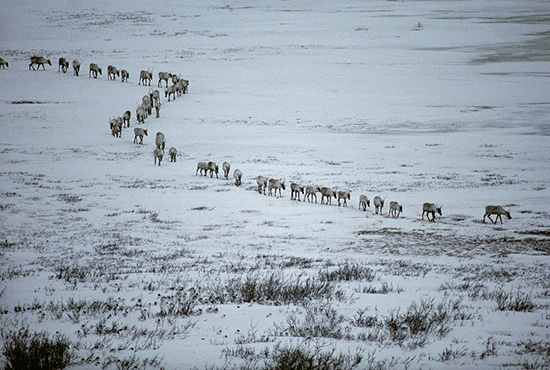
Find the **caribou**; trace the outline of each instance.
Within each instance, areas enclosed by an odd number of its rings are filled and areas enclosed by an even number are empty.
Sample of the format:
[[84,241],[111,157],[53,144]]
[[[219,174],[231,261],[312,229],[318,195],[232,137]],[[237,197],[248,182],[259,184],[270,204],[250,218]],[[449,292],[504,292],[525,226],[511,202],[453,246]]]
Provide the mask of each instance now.
[[382,215],[382,211],[386,197],[383,198],[383,199],[379,196],[375,196],[373,199],[373,204],[375,208],[375,214],[379,214]]
[[176,148],[172,147],[171,147],[168,152],[170,156],[170,162],[176,162],[177,156],[177,152]]
[[141,85],[143,82],[144,87],[147,83],[147,86],[150,86],[152,78],[152,71],[141,70],[140,73],[139,85]]
[[123,69],[120,71],[121,77],[121,82],[128,82],[129,76],[129,72],[127,70]]
[[[499,206],[489,205],[485,207],[485,214],[483,218],[483,223],[485,223],[485,217],[488,217],[494,225],[500,219],[501,224],[503,223],[502,220],[502,215],[505,215],[508,219],[512,218],[509,212],[506,210],[501,206]],[[496,217],[494,221],[492,220],[491,215],[496,215]]]
[[154,159],[154,164],[156,164],[158,158],[158,165],[161,166],[161,162],[163,158],[164,151],[160,149],[158,147],[153,151]]
[[323,187],[319,189],[322,196],[321,199],[321,204],[323,204],[323,201],[326,196],[327,200],[326,205],[331,204],[331,199],[333,196],[336,200],[338,194],[329,187]]
[[[49,64],[50,66],[52,65],[50,60],[43,57],[35,56],[34,56],[30,58],[31,62],[29,65],[29,70],[31,70],[31,66],[33,70],[37,70],[41,65],[43,68],[44,71],[45,69],[45,64]],[[37,68],[35,69],[34,65],[37,65]]]
[[73,60],[72,64],[73,70],[73,72],[75,76],[79,76],[80,66],[81,66],[81,62],[77,60]]
[[61,72],[66,73],[69,67],[69,63],[64,57],[60,57],[58,63],[58,72],[63,71]]
[[340,206],[340,200],[343,199],[343,206],[347,207],[347,202],[348,198],[350,201],[351,197],[350,192],[346,191],[338,191],[337,196],[338,202],[338,206]]
[[[443,215],[441,210],[442,206],[439,206],[439,208],[436,204],[430,203],[424,203],[423,206],[422,220],[424,220],[424,214],[426,214],[427,220],[431,222],[435,222],[435,215],[436,211],[439,215]],[[430,215],[431,214],[432,215],[432,219],[430,220],[429,214]]]
[[224,176],[227,180],[230,171],[230,167],[231,167],[229,162],[225,161],[224,163],[223,161],[222,167],[224,174]]
[[239,169],[235,169],[233,175],[235,179],[235,184],[236,186],[240,186],[242,182],[242,173]]
[[291,188],[291,200],[296,200],[300,201],[300,193],[303,194],[304,194],[304,187],[296,183],[291,183],[290,190]]
[[279,192],[279,197],[282,197],[281,190],[286,190],[285,188],[284,179],[274,179],[272,178],[268,180],[268,193],[271,197],[273,189],[276,197],[277,195],[277,189]]
[[359,209],[361,209],[366,212],[366,208],[369,207],[370,207],[370,201],[367,196],[362,194],[359,198]]
[[260,176],[257,177],[256,180],[258,187],[258,191],[261,195],[263,191],[263,194],[266,195],[266,190],[268,181],[265,177],[260,175]]
[[158,73],[159,81],[157,87],[162,87],[162,81],[165,81],[166,83],[166,87],[168,87],[168,79],[170,79],[172,78],[172,74],[167,72],[160,72]]
[[107,69],[108,71],[108,79],[111,80],[116,80],[116,76],[120,76],[120,72],[115,66],[109,65]]
[[5,60],[2,58],[0,58],[0,67],[3,69],[7,68],[8,66],[9,68],[9,63]]
[[97,78],[98,76],[98,72],[100,76],[101,74],[102,76],[102,70],[97,64],[93,63],[91,63],[89,67],[89,77],[90,79],[93,74],[94,78]]
[[134,143],[138,143],[137,141],[138,137],[140,139],[139,144],[143,145],[143,138],[144,136],[148,136],[147,129],[140,128],[138,127],[139,128],[134,128],[134,133],[135,137],[134,139]]
[[402,214],[403,209],[402,205],[399,204],[395,201],[391,201],[389,207],[389,216],[391,217],[398,218],[400,214],[401,212]]
[[311,186],[307,186],[305,189],[305,197],[310,203],[312,202],[312,198],[315,197],[315,203],[317,203],[317,197],[316,193],[321,191],[319,187]]

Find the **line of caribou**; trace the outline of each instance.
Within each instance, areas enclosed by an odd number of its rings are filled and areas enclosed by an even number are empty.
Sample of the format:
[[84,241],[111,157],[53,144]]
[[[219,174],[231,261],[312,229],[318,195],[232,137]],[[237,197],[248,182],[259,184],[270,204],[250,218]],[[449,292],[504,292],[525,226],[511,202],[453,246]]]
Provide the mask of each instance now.
[[[318,201],[317,194],[321,194],[320,204],[332,205],[332,197],[338,201],[338,206],[347,207],[347,200],[351,200],[351,192],[347,191],[336,191],[329,187],[305,186],[292,182],[290,185],[291,195],[291,199],[300,202],[300,194],[303,194],[303,202],[307,201],[310,203]],[[285,179],[268,178],[260,175],[256,177],[257,190],[260,194],[278,197],[282,197],[282,190],[286,190]],[[490,205],[485,207],[485,214],[483,218],[483,224],[487,216],[494,225],[499,219],[502,225],[502,214],[511,220],[511,214],[501,206],[496,206]],[[216,162],[211,161],[207,162],[198,162],[195,174],[196,177],[199,174],[205,176],[209,174],[212,179],[215,174],[218,179],[219,166]],[[424,203],[422,207],[422,221],[425,215],[428,221],[435,222],[436,214],[442,215],[442,207],[432,203]],[[386,197],[375,196],[372,200],[375,214],[382,216]],[[395,201],[389,202],[389,217],[398,218],[403,211],[402,205]],[[372,202],[366,195],[361,194],[359,198],[359,209],[365,212]],[[237,168],[233,174],[236,186],[242,185],[242,172]],[[229,162],[223,162],[222,167],[224,173],[224,177],[228,179],[231,166]],[[491,217],[491,215],[496,215],[495,221]]]
[[[317,202],[317,193],[321,194],[321,204],[332,205],[332,197],[338,201],[338,206],[347,207],[347,200],[351,200],[351,193],[347,191],[336,191],[329,187],[303,186],[296,183],[290,183],[291,200],[300,201],[300,194],[304,195],[303,202]],[[158,72],[158,88],[162,87],[162,82],[165,82],[165,97],[169,101],[188,92],[189,81],[182,78],[178,75],[166,72]],[[142,97],[142,103],[136,108],[136,118],[139,124],[143,124],[146,118],[152,114],[152,108],[156,108],[156,115],[158,119],[161,105],[160,100],[160,91],[149,88],[149,94]],[[282,197],[282,190],[286,190],[285,179],[277,179],[258,176],[256,180],[258,193],[266,195]],[[130,127],[131,111],[126,111],[121,117],[113,117],[109,120],[112,136],[121,137],[122,127]],[[487,205],[485,211],[482,222],[487,218],[495,225],[499,219],[502,225],[502,215],[510,219],[512,218],[509,212],[501,206]],[[195,175],[199,174],[213,178],[214,173],[218,179],[219,166],[214,162],[198,162]],[[163,133],[157,132],[155,139],[154,162],[160,166],[163,159],[166,141]],[[432,203],[424,203],[422,207],[422,221],[425,215],[428,221],[435,222],[436,214],[442,215],[442,207]],[[128,71],[124,69],[120,70],[110,64],[107,69],[108,80],[116,80],[116,77],[120,77],[122,82],[127,82],[130,76]],[[50,60],[43,57],[33,56],[29,65],[29,70],[35,70],[41,67],[45,70],[45,64],[52,65]],[[150,86],[154,75],[152,70],[141,70],[139,77],[139,85]],[[391,201],[389,205],[389,216],[397,219],[403,211],[402,205],[395,201]],[[386,197],[375,196],[372,200],[376,215],[382,215]],[[148,135],[147,129],[138,126],[134,131],[134,143],[143,145],[143,137]],[[102,70],[96,63],[91,63],[89,67],[89,78],[102,75]],[[362,193],[359,198],[359,209],[365,211],[370,207],[370,199]],[[66,73],[69,67],[69,61],[63,57],[58,60],[58,71]],[[242,182],[242,171],[235,169],[233,173],[236,186],[240,186]],[[73,60],[72,64],[74,75],[79,76],[81,61]],[[228,162],[223,162],[222,167],[225,178],[228,179],[231,166]],[[170,147],[169,152],[171,162],[176,162],[177,154],[176,148]],[[0,57],[0,69],[9,68],[9,63]],[[491,215],[497,216],[492,220]],[[171,80],[173,85],[168,86]]]

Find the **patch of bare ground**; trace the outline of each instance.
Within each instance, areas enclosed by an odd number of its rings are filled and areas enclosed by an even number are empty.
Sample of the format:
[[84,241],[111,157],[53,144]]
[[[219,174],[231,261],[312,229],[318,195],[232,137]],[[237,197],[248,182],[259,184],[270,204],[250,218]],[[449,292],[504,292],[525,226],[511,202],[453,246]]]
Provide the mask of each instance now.
[[492,256],[500,256],[512,253],[550,255],[550,233],[543,230],[536,230],[515,232],[529,237],[498,236],[466,236],[447,233],[443,234],[414,230],[409,232],[390,228],[384,228],[375,230],[362,230],[357,233],[362,237],[358,245],[372,251],[404,255],[434,255],[462,256],[476,254]]

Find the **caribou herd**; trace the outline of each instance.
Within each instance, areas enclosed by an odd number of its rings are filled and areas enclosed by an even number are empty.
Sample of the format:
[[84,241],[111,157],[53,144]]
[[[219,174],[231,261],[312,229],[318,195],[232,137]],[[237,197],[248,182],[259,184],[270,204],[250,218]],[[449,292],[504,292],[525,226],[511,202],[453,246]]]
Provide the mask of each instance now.
[[[150,88],[153,77],[153,70],[140,70],[138,84],[150,87],[147,95],[143,95],[141,103],[136,107],[136,120],[140,126],[134,129],[134,144],[143,145],[144,136],[148,136],[148,129],[143,127],[146,118],[152,114],[152,108],[156,109],[156,117],[159,118],[161,104],[160,91]],[[332,198],[338,201],[338,206],[347,207],[351,196],[351,192],[341,190],[337,191],[330,187],[306,186],[293,182],[289,185],[291,191],[290,200],[301,202],[301,194],[304,202],[317,203],[317,194],[321,195],[320,204],[332,205]],[[189,81],[184,79],[179,75],[168,72],[158,72],[158,79],[157,88],[161,88],[164,82],[164,95],[168,102],[188,93]],[[261,194],[281,198],[283,190],[286,190],[285,179],[268,178],[260,175],[256,177],[257,191]],[[109,118],[109,123],[112,135],[117,138],[122,137],[122,129],[130,127],[131,111],[127,110],[122,116]],[[502,224],[502,215],[511,220],[511,214],[501,206],[487,205],[485,211],[482,222],[487,218],[495,225],[498,220]],[[195,175],[207,176],[219,178],[219,165],[212,161],[197,163]],[[155,138],[155,148],[153,152],[154,163],[160,166],[163,159],[166,143],[165,134],[157,132]],[[422,221],[425,217],[430,222],[435,222],[436,214],[442,217],[442,206],[429,202],[422,204]],[[130,75],[126,69],[120,69],[110,64],[107,68],[107,80],[115,80],[119,76],[122,83],[128,82]],[[45,64],[52,65],[50,60],[41,56],[31,56],[29,70],[45,69]],[[390,201],[388,216],[392,218],[398,218],[403,211],[402,205],[395,201]],[[377,195],[372,200],[375,215],[382,215],[386,197],[383,198]],[[89,78],[97,79],[98,75],[102,75],[102,69],[97,63],[89,63]],[[360,194],[358,210],[365,211],[370,207],[371,201],[366,195]],[[58,61],[58,72],[66,73],[69,68],[69,61],[62,56]],[[233,173],[236,187],[242,185],[242,170],[235,169]],[[222,165],[223,177],[228,180],[231,166],[226,160]],[[73,59],[72,64],[74,76],[79,76],[81,61]],[[173,146],[169,150],[170,162],[176,162],[178,151]],[[9,68],[9,63],[0,57],[0,69]],[[497,216],[494,220],[490,216]]]

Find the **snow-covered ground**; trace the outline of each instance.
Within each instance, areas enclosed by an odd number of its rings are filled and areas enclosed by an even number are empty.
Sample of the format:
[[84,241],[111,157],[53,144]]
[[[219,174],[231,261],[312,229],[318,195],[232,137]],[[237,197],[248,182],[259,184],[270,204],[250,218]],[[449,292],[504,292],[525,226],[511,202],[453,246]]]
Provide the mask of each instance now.
[[[76,360],[72,367],[192,369],[240,367],[261,368],[286,347],[362,357],[356,368],[511,369],[550,367],[550,83],[550,5],[545,1],[201,1],[7,1],[0,12],[0,55],[10,66],[0,70],[0,241],[0,321],[3,335],[23,328],[63,334],[71,341]],[[138,85],[139,71],[152,69],[155,90],[160,70],[178,74],[190,81],[189,93],[168,103],[161,88],[161,118],[148,117],[144,145],[134,144],[135,108],[150,88]],[[348,208],[290,200],[290,182],[351,191]],[[177,163],[153,164],[154,136],[160,130],[179,152]],[[198,161],[231,162],[230,179],[194,175]],[[282,199],[257,193],[257,175],[286,180]],[[481,223],[487,204],[503,205],[512,215],[501,224]],[[386,198],[382,216],[359,210],[360,194]],[[131,110],[131,124],[118,139],[110,135],[109,118]],[[433,223],[421,220],[423,202],[442,204],[443,215]],[[58,58],[82,60],[81,76],[58,72]],[[130,71],[129,83],[107,80],[107,65]],[[28,71],[32,54],[52,59],[44,70]],[[390,200],[404,205],[398,219],[387,216]],[[104,69],[97,80],[87,76],[92,61]],[[237,167],[243,172],[243,185],[237,188],[231,175]]]

